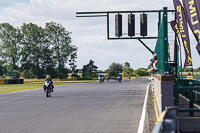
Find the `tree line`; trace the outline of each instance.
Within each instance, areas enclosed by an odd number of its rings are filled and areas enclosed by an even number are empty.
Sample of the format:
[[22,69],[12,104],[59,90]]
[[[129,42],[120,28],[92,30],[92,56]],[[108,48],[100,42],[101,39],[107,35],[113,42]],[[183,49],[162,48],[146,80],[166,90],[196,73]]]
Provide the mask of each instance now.
[[[130,63],[126,62],[125,61],[124,65],[120,63],[117,63],[113,62],[109,67],[109,68],[105,70],[106,74],[107,73],[106,75],[110,75],[112,77],[117,77],[118,74],[122,74],[122,76],[132,78],[130,77],[137,76],[148,76],[151,74],[146,70],[149,68],[138,68],[137,70],[133,70],[130,66]],[[94,61],[90,60],[88,64],[83,66],[82,71],[82,76],[85,77],[89,78],[98,77],[97,73],[103,73],[104,71],[99,70],[97,72],[97,68],[98,68],[95,64],[94,66]]]
[[19,71],[24,78],[44,78],[46,74],[50,74],[52,78],[66,78],[68,69],[66,68],[66,64],[70,55],[77,51],[77,47],[71,44],[71,32],[66,31],[66,29],[60,24],[53,22],[49,22],[51,23],[47,23],[43,29],[42,27],[32,23],[27,24],[25,23],[20,27],[15,28],[15,27],[8,23],[1,23],[0,26],[0,75],[6,74],[10,76],[13,72],[13,70]]
[[182,72],[200,72],[200,67],[196,68],[196,69],[184,67],[185,68],[180,68]]
[[[54,78],[67,78],[69,72],[72,72],[72,77],[78,78],[78,69],[76,69],[75,60],[77,57],[77,47],[71,44],[71,32],[66,31],[64,27],[60,24],[54,22],[46,23],[44,28],[35,24],[31,23],[25,23],[20,27],[15,28],[15,27],[8,23],[1,23],[0,26],[0,75],[6,74],[7,75],[13,75],[13,70],[17,79],[20,75],[24,78],[44,78],[47,74]],[[105,72],[112,77],[116,77],[120,73],[127,77],[136,76],[146,76],[149,74],[145,68],[141,68],[137,70],[133,70],[128,62],[125,62],[124,67],[123,64],[113,62]],[[88,64],[84,65],[82,69],[82,77],[87,78],[98,77],[97,72],[98,67],[95,65],[93,60],[90,60]],[[71,70],[66,67],[68,60]]]
[[126,62],[125,61],[124,65],[119,63],[114,63],[114,62],[108,67],[110,68],[106,69],[107,74],[108,74],[112,77],[116,77],[117,75],[121,73],[123,75],[121,76],[132,78],[130,77],[139,76],[149,76],[150,73],[147,70],[147,68],[139,68],[136,70],[132,70],[134,69],[130,67],[130,63]]
[[[133,70],[130,66],[130,63],[126,62],[125,61],[124,65],[122,64],[113,62],[109,67],[109,68],[104,71],[100,70],[96,70],[99,68],[94,64],[94,61],[92,60],[90,60],[88,64],[84,65],[82,69],[81,68],[82,73],[82,77],[85,78],[97,78],[99,76],[98,73],[108,73],[106,74],[107,76],[110,75],[112,77],[117,77],[118,74],[120,74],[125,77],[129,77],[129,78],[137,76],[137,77],[140,76],[148,76],[151,74],[146,70],[149,68],[138,68],[137,70]],[[74,77],[76,77],[75,75]]]

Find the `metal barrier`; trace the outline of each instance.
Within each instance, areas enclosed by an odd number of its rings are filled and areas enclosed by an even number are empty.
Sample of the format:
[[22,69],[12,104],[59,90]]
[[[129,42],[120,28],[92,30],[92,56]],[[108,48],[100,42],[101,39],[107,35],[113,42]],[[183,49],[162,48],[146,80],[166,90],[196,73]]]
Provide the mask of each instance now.
[[174,133],[178,131],[179,129],[179,123],[177,119],[177,109],[179,108],[175,107],[166,107],[166,108],[160,115],[157,121],[156,122],[154,127],[152,133],[161,133],[174,132]]
[[179,78],[181,79],[177,79],[173,82],[175,82],[175,86],[200,86],[200,80],[193,79]]
[[179,100],[179,94],[181,94],[188,99],[189,99],[189,108],[179,108],[178,112],[189,112],[190,114],[190,116],[194,116],[194,112],[200,112],[200,109],[196,108],[194,108],[194,103],[199,103],[200,101],[200,80],[190,79],[178,79],[175,81],[174,92],[174,104],[176,107]]
[[149,80],[149,77],[145,76],[147,77],[131,77],[131,80]]
[[181,75],[180,77],[183,79],[193,79],[200,80],[200,75],[196,75],[198,74],[194,75]]
[[24,84],[24,79],[6,79],[5,82],[7,84]]

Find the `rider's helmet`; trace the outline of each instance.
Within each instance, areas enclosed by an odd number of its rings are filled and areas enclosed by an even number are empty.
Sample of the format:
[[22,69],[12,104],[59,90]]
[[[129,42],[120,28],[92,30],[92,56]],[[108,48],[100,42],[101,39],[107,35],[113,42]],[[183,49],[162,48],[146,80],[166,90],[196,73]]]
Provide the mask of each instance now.
[[47,74],[46,79],[50,79],[51,78],[49,74],[48,76]]

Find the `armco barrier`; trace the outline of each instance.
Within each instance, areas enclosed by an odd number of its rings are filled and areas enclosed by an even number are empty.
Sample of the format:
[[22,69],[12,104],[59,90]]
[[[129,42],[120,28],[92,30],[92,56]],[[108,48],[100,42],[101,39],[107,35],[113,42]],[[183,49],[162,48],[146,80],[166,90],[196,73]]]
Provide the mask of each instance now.
[[129,80],[129,77],[122,77],[122,80]]
[[7,84],[23,84],[24,83],[24,79],[6,79],[5,82]]
[[173,106],[169,107],[166,107],[164,111],[161,113],[156,122],[153,130],[152,133],[175,133],[179,131],[179,123],[177,117],[178,108],[176,107],[172,107]]
[[2,85],[6,83],[5,79],[0,79],[0,85]]
[[17,79],[17,83],[20,84],[24,84],[24,79]]
[[135,77],[131,77],[131,80],[135,80],[137,78]]

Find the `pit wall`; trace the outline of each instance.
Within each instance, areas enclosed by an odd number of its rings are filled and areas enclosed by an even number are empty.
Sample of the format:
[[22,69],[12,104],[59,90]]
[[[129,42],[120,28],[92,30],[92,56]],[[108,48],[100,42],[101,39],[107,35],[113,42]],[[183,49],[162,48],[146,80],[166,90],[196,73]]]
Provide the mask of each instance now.
[[174,106],[173,95],[173,75],[164,75],[156,74],[154,75],[153,76],[153,84],[154,90],[153,88],[154,94],[154,106],[156,115],[156,119],[158,119],[158,117],[162,112],[163,111],[164,111],[166,106]]

